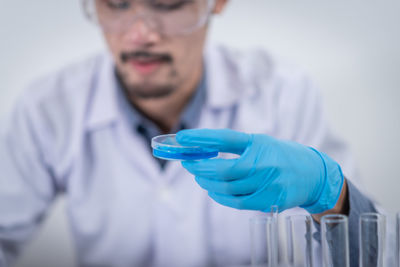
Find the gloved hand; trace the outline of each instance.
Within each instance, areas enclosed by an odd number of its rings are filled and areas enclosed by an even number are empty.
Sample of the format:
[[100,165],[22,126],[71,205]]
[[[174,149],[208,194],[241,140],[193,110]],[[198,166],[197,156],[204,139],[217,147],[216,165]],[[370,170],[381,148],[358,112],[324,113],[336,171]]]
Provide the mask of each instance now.
[[193,174],[198,184],[207,191],[210,197],[220,204],[239,209],[245,209],[265,211],[269,211],[272,205],[277,205],[280,211],[290,208],[299,206],[304,208],[310,213],[321,213],[334,207],[340,195],[344,180],[340,166],[326,155],[314,149],[294,142],[284,141],[262,134],[248,134],[226,129],[221,130],[201,129],[179,131],[177,135],[177,141],[183,145],[193,145],[217,148],[221,152],[226,152],[240,155],[240,157],[232,159],[215,158],[196,161],[182,161],[183,167]]

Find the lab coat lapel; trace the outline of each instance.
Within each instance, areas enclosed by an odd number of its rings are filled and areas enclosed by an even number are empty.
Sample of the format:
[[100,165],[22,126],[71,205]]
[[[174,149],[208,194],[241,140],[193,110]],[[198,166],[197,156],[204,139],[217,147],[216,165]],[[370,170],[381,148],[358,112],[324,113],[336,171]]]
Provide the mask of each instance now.
[[[206,50],[207,90],[207,95],[206,106],[209,110],[204,115],[203,123],[202,127],[219,128],[224,127],[246,132],[274,134],[275,125],[274,125],[276,113],[273,108],[276,106],[273,102],[277,100],[271,87],[275,86],[270,78],[272,71],[271,64],[265,64],[269,60],[260,59],[262,55],[256,53],[251,57],[258,60],[249,60],[243,57],[239,52],[229,51],[225,47],[211,46]],[[263,105],[259,108],[255,108],[255,105]],[[259,112],[259,110],[266,110],[267,112]],[[252,65],[256,62],[257,66]]]
[[206,50],[204,57],[205,61],[207,80],[206,88],[207,96],[205,105],[214,109],[219,109],[229,107],[238,102],[242,92],[241,88],[243,88],[239,74],[238,67],[233,58],[231,58],[225,53],[223,48],[210,46]]

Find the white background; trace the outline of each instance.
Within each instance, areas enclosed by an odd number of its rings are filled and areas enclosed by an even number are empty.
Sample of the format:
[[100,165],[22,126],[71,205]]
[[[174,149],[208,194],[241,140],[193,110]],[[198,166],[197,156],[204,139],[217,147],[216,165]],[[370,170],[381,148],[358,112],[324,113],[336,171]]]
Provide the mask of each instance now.
[[[210,39],[238,47],[263,47],[292,60],[309,72],[323,92],[329,118],[333,127],[351,146],[368,191],[390,214],[400,209],[399,176],[400,126],[399,111],[400,83],[400,0],[337,0],[333,1],[315,0],[290,1],[282,0],[232,0],[225,13],[213,21]],[[96,28],[84,19],[78,0],[16,0],[10,1],[0,0],[0,116],[4,117],[23,88],[37,77],[53,71],[103,48],[102,37]],[[61,198],[53,207],[44,225],[27,248],[17,266],[72,266],[74,253]]]

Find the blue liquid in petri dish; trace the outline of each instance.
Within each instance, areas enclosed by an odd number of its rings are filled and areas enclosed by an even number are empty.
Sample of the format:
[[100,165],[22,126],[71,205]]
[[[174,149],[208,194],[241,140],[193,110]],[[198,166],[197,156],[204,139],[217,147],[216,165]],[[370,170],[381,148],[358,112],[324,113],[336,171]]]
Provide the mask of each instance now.
[[218,152],[210,151],[212,152],[204,152],[184,153],[166,151],[155,149],[153,149],[153,155],[158,158],[169,160],[193,160],[206,159],[216,157],[218,156]]
[[175,140],[175,135],[163,135],[155,137],[152,140],[153,155],[158,158],[166,160],[196,160],[212,158],[218,156],[218,152],[216,149],[200,147],[188,147],[182,146]]

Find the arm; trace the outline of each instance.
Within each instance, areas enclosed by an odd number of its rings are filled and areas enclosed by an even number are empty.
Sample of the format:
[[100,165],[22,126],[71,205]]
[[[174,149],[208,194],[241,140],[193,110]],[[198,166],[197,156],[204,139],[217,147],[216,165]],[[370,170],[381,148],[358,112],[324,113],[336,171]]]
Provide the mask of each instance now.
[[319,224],[322,217],[322,216],[330,214],[338,214],[349,215],[349,198],[348,193],[347,182],[345,178],[344,182],[339,198],[336,204],[333,208],[322,213],[316,214],[312,214],[313,219]]
[[377,212],[375,207],[371,200],[364,196],[350,181],[346,180],[346,184],[343,188],[341,195],[337,204],[333,209],[325,212],[321,214],[314,214],[313,217],[316,223],[315,224],[317,231],[314,235],[314,238],[320,241],[320,227],[319,223],[322,216],[326,214],[343,214],[348,216],[349,229],[349,236],[350,262],[350,266],[358,266],[359,262],[359,218],[362,213],[367,212]]
[[0,266],[8,266],[14,261],[23,244],[32,234],[42,220],[44,214],[54,197],[55,193],[53,180],[51,174],[50,168],[44,161],[44,156],[40,146],[38,133],[34,128],[34,120],[30,117],[32,113],[26,104],[20,104],[10,117],[8,123],[2,124],[0,130],[0,167],[1,171],[0,178]]

